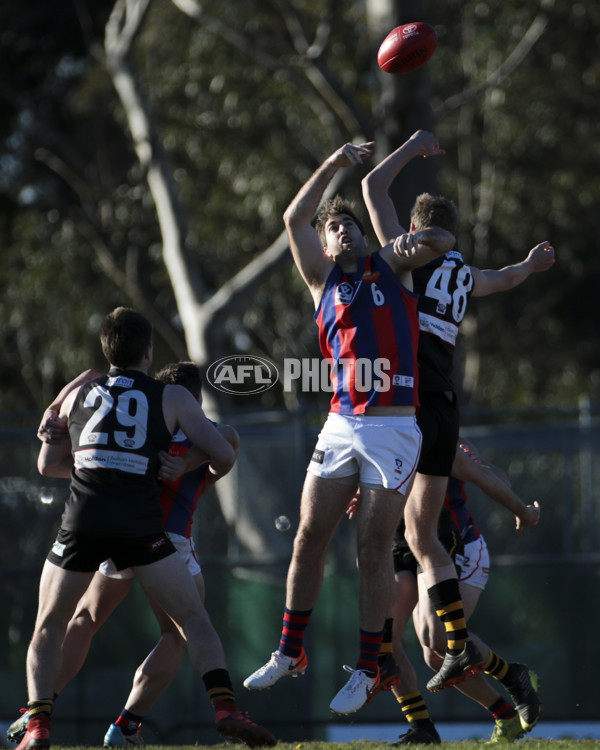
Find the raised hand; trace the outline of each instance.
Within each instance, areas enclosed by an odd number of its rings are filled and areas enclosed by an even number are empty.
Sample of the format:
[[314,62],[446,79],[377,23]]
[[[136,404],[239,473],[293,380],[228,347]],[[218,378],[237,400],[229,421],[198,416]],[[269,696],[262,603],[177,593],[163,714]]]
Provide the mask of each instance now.
[[374,141],[361,144],[355,144],[347,143],[339,149],[329,158],[329,162],[332,166],[341,167],[346,167],[360,165],[373,154]]
[[538,524],[541,510],[538,501],[534,501],[533,504],[526,506],[526,512],[521,515],[516,517],[516,532],[520,533],[525,526],[534,526]]
[[555,253],[553,248],[548,241],[540,243],[531,249],[526,260],[530,265],[532,272],[538,272],[548,270],[555,262]]
[[433,133],[423,130],[419,130],[411,136],[410,141],[414,144],[418,144],[418,149],[417,154],[426,158],[434,156],[444,155],[446,152],[442,149],[440,149],[438,140]]

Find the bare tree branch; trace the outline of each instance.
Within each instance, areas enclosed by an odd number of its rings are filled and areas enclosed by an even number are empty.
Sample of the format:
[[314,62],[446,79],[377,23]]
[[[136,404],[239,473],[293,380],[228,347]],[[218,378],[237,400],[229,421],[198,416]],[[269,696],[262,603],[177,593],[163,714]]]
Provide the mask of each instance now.
[[143,21],[146,12],[149,6],[150,0],[117,0],[110,15],[105,28],[105,49],[108,56],[115,62],[124,59],[129,53]]
[[131,46],[140,30],[148,0],[117,0],[105,31],[106,64],[125,112],[138,159],[146,172],[149,188],[154,200],[163,243],[163,256],[170,279],[185,333],[189,352],[198,352],[201,333],[199,322],[199,308],[201,300],[208,297],[208,292],[195,274],[191,273],[184,246],[185,230],[182,214],[160,142],[155,132],[149,106],[144,96],[133,66],[127,55],[131,50]]
[[438,107],[434,109],[434,115],[437,119],[441,119],[450,112],[477,98],[491,88],[498,86],[507,80],[533,48],[546,29],[549,21],[548,17],[544,12],[540,12],[534,19],[530,26],[513,51],[500,67],[492,73],[481,83],[447,99]]
[[102,231],[98,226],[97,214],[94,210],[93,199],[87,184],[60,158],[45,148],[38,148],[35,153],[36,158],[65,182],[77,197],[85,220],[81,220],[81,214],[75,217],[79,232],[87,239],[94,252],[97,260],[106,276],[133,301],[137,308],[141,310],[151,321],[158,334],[169,343],[178,358],[185,358],[185,347],[178,331],[168,323],[148,298],[140,284],[138,276],[139,258],[129,253],[125,273],[117,262]]
[[[321,19],[315,35],[315,43],[310,44],[298,17],[288,3],[280,3],[280,11],[298,57],[293,63],[287,63],[290,68],[294,67],[301,70],[326,107],[313,107],[319,114],[319,120],[326,114],[328,130],[333,125],[330,121],[332,112],[344,124],[346,132],[358,138],[364,139],[368,130],[366,119],[352,103],[352,99],[346,92],[343,96],[339,87],[334,84],[333,76],[322,64],[322,55],[329,32],[331,9]],[[255,61],[259,65],[263,65],[269,69],[280,70],[284,65],[282,59],[267,53],[230,27],[207,14],[197,0],[172,0],[173,4],[195,21],[202,22],[203,27],[208,29]]]

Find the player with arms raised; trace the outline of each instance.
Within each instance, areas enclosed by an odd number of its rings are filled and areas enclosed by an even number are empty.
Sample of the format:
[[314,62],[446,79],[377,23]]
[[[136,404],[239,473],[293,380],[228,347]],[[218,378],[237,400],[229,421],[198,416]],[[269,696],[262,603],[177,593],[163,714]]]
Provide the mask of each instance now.
[[[329,708],[343,715],[360,709],[379,680],[378,656],[385,616],[392,597],[391,543],[419,455],[421,438],[415,419],[417,400],[417,333],[416,300],[412,292],[411,270],[449,251],[456,241],[452,233],[436,227],[422,227],[419,231],[403,233],[396,241],[400,254],[396,256],[392,243],[370,255],[365,234],[352,206],[338,196],[324,204],[313,227],[312,221],[327,186],[338,169],[360,164],[372,154],[372,142],[360,145],[346,144],[325,160],[292,201],[284,216],[294,260],[313,297],[322,355],[333,361],[332,376],[333,393],[329,415],[321,432],[309,466],[301,498],[300,520],[288,573],[284,621],[278,650],[273,653],[270,661],[246,679],[244,685],[251,690],[269,688],[283,676],[303,673],[308,663],[302,640],[322,583],[325,553],[335,530],[359,485],[363,500],[358,518],[359,615],[360,625],[359,659],[346,686],[335,696]],[[370,369],[370,386],[364,371]]]
[[[497,270],[481,270],[466,264],[458,250],[453,246],[444,255],[413,271],[414,290],[419,294],[419,398],[421,405],[417,421],[424,437],[416,477],[405,508],[406,538],[423,571],[424,579],[437,614],[444,623],[447,637],[447,652],[440,670],[428,683],[428,690],[435,691],[448,687],[483,666],[480,656],[468,633],[455,568],[437,535],[437,525],[454,459],[459,432],[459,416],[452,378],[456,338],[470,296],[480,297],[511,289],[521,283],[533,273],[549,269],[554,264],[554,251],[547,241],[534,246],[522,262]],[[404,232],[388,191],[394,180],[408,162],[417,156],[430,157],[444,154],[434,134],[418,130],[409,140],[380,163],[363,179],[363,193],[377,237],[384,246]],[[411,231],[417,231],[433,223],[453,233],[457,231],[458,213],[453,203],[442,197],[425,193],[418,197],[411,212]]]

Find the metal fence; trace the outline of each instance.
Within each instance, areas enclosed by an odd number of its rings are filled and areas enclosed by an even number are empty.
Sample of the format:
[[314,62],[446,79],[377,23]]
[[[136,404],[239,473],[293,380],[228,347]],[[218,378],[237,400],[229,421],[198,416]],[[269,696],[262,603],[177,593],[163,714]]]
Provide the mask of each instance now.
[[[305,470],[323,416],[312,413],[235,413],[224,418],[239,430],[243,451],[229,480],[228,499],[221,500],[212,492],[202,498],[194,524],[195,539],[202,560],[207,590],[207,607],[223,641],[240,706],[286,741],[324,738],[327,725],[351,721],[402,724],[399,708],[390,693],[383,693],[350,719],[331,717],[329,701],[346,680],[340,666],[356,661],[358,618],[354,528],[351,522],[341,523],[329,553],[324,583],[308,632],[309,669],[303,678],[285,681],[269,692],[249,693],[240,685],[245,676],[265,662],[278,643],[284,602],[285,576],[298,516],[298,501]],[[492,557],[490,582],[469,625],[492,649],[511,661],[526,661],[542,677],[544,713],[546,719],[578,721],[600,718],[595,695],[596,664],[600,663],[596,623],[600,614],[597,595],[600,561],[597,496],[600,449],[600,427],[594,410],[583,400],[579,408],[540,412],[463,412],[464,430],[487,458],[507,471],[518,494],[528,503],[537,498],[543,507],[540,525],[515,536],[513,517],[474,488],[468,490],[471,510],[487,541]],[[0,501],[3,529],[0,618],[4,656],[0,668],[0,721],[11,722],[26,699],[25,656],[35,617],[40,569],[55,533],[66,494],[66,482],[45,480],[35,472],[37,414],[0,414]],[[138,585],[97,635],[85,667],[57,700],[54,717],[56,742],[99,745],[104,732],[123,707],[135,669],[155,643],[159,631]],[[202,681],[186,662],[175,680],[143,723],[147,743],[212,744],[219,741]],[[486,711],[454,691],[425,696],[432,716],[439,721],[486,721]],[[422,685],[429,675],[411,630],[405,641]]]

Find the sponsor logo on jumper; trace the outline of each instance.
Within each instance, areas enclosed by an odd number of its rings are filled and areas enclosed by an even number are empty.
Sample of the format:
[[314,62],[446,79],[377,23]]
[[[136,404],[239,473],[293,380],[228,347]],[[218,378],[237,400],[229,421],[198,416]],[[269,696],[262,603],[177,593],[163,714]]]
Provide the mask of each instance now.
[[373,283],[378,281],[380,277],[380,271],[374,271],[366,270],[362,276],[362,280],[368,283]]
[[104,450],[97,448],[85,449],[76,451],[74,455],[74,465],[76,470],[87,469],[107,469],[116,470],[139,475],[145,475],[147,471],[149,460],[147,457],[136,454],[132,454],[119,451]]
[[114,376],[108,378],[107,387],[112,387],[114,386],[129,389],[134,386],[134,380],[131,378],[123,376]]
[[414,379],[412,376],[394,375],[392,379],[392,384],[395,386],[407,387],[411,388],[414,387]]
[[423,313],[419,313],[419,325],[420,331],[434,335],[455,347],[458,332],[459,330],[457,326],[447,321],[441,320],[432,315],[428,315]]
[[396,467],[394,471],[398,474],[403,474],[403,463],[402,459],[396,458],[395,461]]

